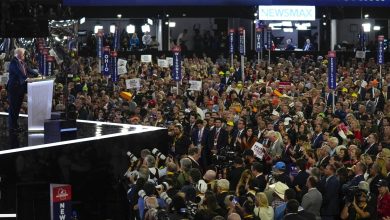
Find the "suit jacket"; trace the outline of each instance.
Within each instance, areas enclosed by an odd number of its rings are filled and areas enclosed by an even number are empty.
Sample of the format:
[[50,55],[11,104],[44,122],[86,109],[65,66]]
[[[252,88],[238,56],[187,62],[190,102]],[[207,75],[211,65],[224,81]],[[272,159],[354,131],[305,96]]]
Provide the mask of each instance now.
[[315,149],[320,148],[323,142],[323,133],[320,133],[320,134],[313,137],[312,142],[312,148]]
[[207,148],[210,148],[207,150],[211,150],[214,146],[214,142],[216,138],[216,146],[217,150],[220,150],[222,148],[226,147],[228,140],[228,134],[226,130],[222,128],[220,130],[218,137],[217,136],[216,127],[214,127],[210,132],[210,134],[208,138],[208,141]]
[[26,78],[27,80],[28,75],[32,75],[34,76],[39,75],[33,71],[24,64],[23,66],[15,56],[11,61],[9,67],[9,79],[7,83],[7,87],[9,91],[14,91],[16,88],[17,90],[21,88],[21,86],[25,87],[25,88],[22,89],[26,89]]
[[321,209],[321,216],[339,216],[340,212],[340,200],[339,196],[340,192],[340,183],[336,176],[332,175],[327,181],[325,176],[321,181],[321,183],[323,191],[321,192],[323,197],[323,201]]
[[198,128],[194,130],[192,134],[192,138],[191,139],[194,146],[198,146],[199,144],[203,147],[205,147],[207,145],[210,132],[209,128],[204,127],[206,128],[203,129],[203,133],[200,141],[199,138],[199,130]]
[[283,144],[282,140],[277,139],[275,143],[270,144],[270,148],[269,153],[272,158],[275,159],[276,155],[277,155],[281,156],[283,151]]
[[378,98],[379,99],[375,101],[376,105],[375,112],[382,111],[383,113],[385,103],[385,99],[382,93],[381,93]]
[[301,216],[297,213],[289,213],[287,214],[283,217],[283,220],[305,220],[307,219]]
[[312,213],[316,216],[316,219],[321,219],[320,212],[322,201],[322,195],[317,188],[312,188],[303,196],[301,205],[305,211]]
[[309,43],[305,43],[303,49],[305,51],[312,51],[314,48],[312,43],[307,44]]
[[376,144],[374,144],[370,147],[371,146],[366,146],[366,147],[364,151],[364,153],[366,153],[370,155],[374,155],[374,156],[378,154],[378,144],[374,143]]

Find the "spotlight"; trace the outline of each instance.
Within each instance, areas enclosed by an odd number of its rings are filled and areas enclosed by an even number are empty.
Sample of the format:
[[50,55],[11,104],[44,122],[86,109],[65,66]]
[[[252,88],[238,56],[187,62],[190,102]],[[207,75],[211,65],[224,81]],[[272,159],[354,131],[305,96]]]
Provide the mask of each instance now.
[[369,23],[364,23],[362,24],[363,28],[363,31],[366,32],[370,32],[371,30],[371,24]]
[[166,13],[166,17],[169,17],[171,15],[167,14]]
[[117,14],[117,18],[120,18],[118,19],[122,18],[122,14]]
[[176,22],[169,22],[169,27],[173,27],[172,28],[176,26]]
[[322,17],[325,18],[326,18],[326,14],[323,14]]
[[110,24],[110,33],[115,33],[116,29],[116,27],[113,23],[111,26]]
[[369,14],[365,14],[364,17],[365,18],[367,18],[365,19],[369,18]]
[[98,33],[99,30],[104,28],[103,27],[102,25],[95,25],[94,30],[95,35],[97,33]]
[[147,22],[149,25],[153,25],[153,20],[149,18],[148,17]]
[[142,26],[141,27],[143,33],[148,32],[150,32],[150,25],[146,24]]
[[85,23],[86,19],[85,17],[82,17],[79,22],[81,24]]
[[380,31],[381,27],[379,26],[373,26],[373,30],[376,31]]
[[130,26],[129,24],[126,28],[127,33],[131,34],[135,32],[135,26],[130,24]]
[[254,13],[254,17],[257,17],[259,15],[256,13]]
[[328,24],[325,22],[322,23],[324,27],[325,26]]

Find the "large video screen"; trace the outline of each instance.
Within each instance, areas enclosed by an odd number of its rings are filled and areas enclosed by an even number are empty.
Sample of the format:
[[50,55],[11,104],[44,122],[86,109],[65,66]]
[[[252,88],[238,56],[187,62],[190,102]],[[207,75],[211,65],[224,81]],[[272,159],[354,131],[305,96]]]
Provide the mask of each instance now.
[[64,5],[73,6],[203,6],[231,6],[240,5],[244,6],[267,5],[304,5],[327,6],[390,6],[390,0],[63,0]]

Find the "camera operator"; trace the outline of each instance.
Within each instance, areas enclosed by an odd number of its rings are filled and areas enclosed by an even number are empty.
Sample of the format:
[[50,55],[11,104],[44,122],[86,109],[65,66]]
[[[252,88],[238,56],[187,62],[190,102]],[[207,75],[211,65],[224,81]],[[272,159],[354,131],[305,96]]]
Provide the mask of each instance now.
[[371,218],[370,213],[373,213],[372,208],[374,208],[370,206],[368,202],[368,196],[366,191],[359,189],[355,192],[354,198],[352,204],[351,202],[347,202],[344,207],[341,213],[341,219],[357,220],[361,220],[363,219],[368,220]]
[[157,197],[156,188],[155,189],[155,184],[151,182],[146,182],[143,187],[143,189],[138,192],[139,197],[138,200],[138,210],[140,219],[143,219],[144,215],[148,209],[156,208],[161,207],[165,207],[166,205],[163,200]]
[[147,155],[145,158],[143,165],[144,164],[147,168],[148,166],[149,172],[149,180],[151,180],[156,183],[159,179],[161,177],[167,174],[165,169],[160,169],[156,168],[156,161],[153,155]]

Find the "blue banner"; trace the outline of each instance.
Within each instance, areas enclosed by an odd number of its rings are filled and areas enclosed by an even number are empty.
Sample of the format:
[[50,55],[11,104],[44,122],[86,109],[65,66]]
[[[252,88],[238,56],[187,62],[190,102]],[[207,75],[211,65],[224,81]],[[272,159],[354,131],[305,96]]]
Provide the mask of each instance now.
[[383,35],[379,35],[378,38],[378,45],[377,60],[378,64],[383,65],[384,63],[384,37]]
[[174,47],[172,51],[173,51],[173,68],[172,73],[173,71],[173,77],[176,82],[181,81],[182,78],[181,73],[181,51],[180,47],[176,46],[177,47]]
[[365,47],[366,35],[364,32],[361,32],[359,35],[359,44],[361,48],[362,51],[365,51]]
[[51,48],[44,48],[43,51],[43,69],[42,74],[45,76],[49,75],[48,74],[48,65],[47,58],[49,55],[49,49]]
[[267,29],[267,49],[270,50],[272,49],[272,31],[271,29]]
[[111,54],[111,78],[113,82],[117,82],[118,80],[118,68],[117,64],[118,60],[117,57],[117,53],[116,51],[112,51]]
[[329,51],[328,54],[328,85],[329,89],[336,89],[336,83],[337,71],[337,67],[336,52],[334,51]]
[[100,29],[96,35],[97,37],[97,55],[99,59],[102,59],[103,45],[103,33]]
[[229,32],[229,38],[228,36],[229,42],[229,50],[230,54],[234,54],[234,36],[235,32],[234,29],[231,29]]
[[102,74],[105,76],[109,76],[110,74],[110,50],[108,46],[104,48],[103,56],[102,69]]
[[256,28],[255,41],[255,48],[256,52],[260,52],[262,50],[263,46],[263,33],[261,28]]
[[119,33],[118,26],[115,26],[114,39],[114,41],[113,50],[118,51],[119,49],[119,43],[120,45],[119,40]]
[[239,51],[241,55],[245,55],[246,54],[245,39],[245,30],[244,28],[240,28],[239,31]]
[[44,70],[44,60],[43,49],[41,52],[40,51],[38,55],[39,61],[39,74],[40,72],[43,76]]

